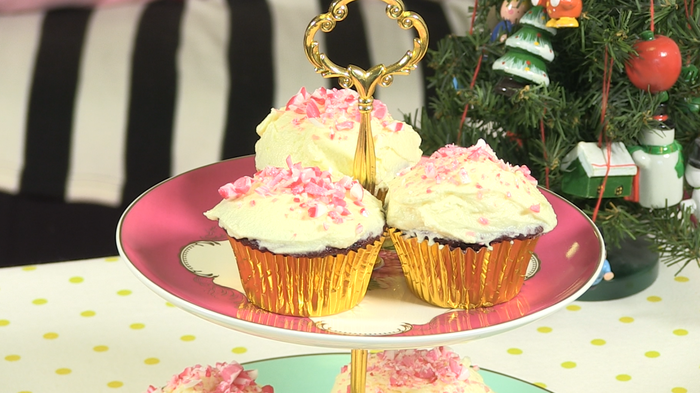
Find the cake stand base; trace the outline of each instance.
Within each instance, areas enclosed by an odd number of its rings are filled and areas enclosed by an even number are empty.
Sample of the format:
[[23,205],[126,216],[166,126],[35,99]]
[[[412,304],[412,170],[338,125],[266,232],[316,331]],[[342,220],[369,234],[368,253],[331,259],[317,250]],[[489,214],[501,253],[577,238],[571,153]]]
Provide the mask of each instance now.
[[658,275],[659,263],[659,254],[651,250],[649,241],[645,238],[639,238],[635,240],[630,239],[623,241],[620,248],[608,250],[608,259],[615,277],[609,281],[602,281],[585,292],[578,300],[585,301],[597,301],[618,299],[633,295],[647,288],[654,283]]

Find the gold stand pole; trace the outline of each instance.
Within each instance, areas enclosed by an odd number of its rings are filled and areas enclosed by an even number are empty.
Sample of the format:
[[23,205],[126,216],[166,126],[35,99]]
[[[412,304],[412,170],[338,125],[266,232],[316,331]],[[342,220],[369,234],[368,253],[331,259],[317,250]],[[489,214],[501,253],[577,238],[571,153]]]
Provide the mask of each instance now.
[[358,349],[353,349],[351,353],[351,393],[365,393],[366,381],[366,374],[368,354],[368,350]]
[[[417,13],[406,11],[402,0],[381,0],[387,4],[386,13],[389,18],[396,20],[399,26],[405,30],[415,28],[419,36],[413,39],[413,48],[405,53],[399,61],[388,66],[381,64],[371,67],[368,71],[353,65],[343,68],[332,62],[325,54],[320,52],[319,43],[313,39],[319,30],[325,33],[332,31],[337,23],[345,19],[348,12],[347,5],[355,0],[335,0],[331,4],[327,13],[316,16],[308,25],[304,38],[304,49],[307,58],[315,68],[316,72],[327,78],[338,77],[341,88],[355,87],[359,95],[358,107],[361,114],[361,122],[353,165],[353,176],[372,194],[377,195],[379,191],[376,187],[376,160],[373,134],[371,128],[371,114],[373,107],[373,95],[377,85],[388,87],[393,81],[393,75],[408,75],[417,65],[427,52],[429,35],[424,21]],[[362,349],[353,349],[351,353],[351,393],[365,393],[367,360],[368,352]]]

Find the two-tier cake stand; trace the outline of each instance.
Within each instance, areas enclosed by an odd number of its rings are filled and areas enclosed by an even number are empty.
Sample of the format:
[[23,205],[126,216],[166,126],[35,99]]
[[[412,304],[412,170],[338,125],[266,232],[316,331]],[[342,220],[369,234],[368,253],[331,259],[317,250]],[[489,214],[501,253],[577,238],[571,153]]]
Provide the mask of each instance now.
[[[426,305],[409,292],[391,250],[383,253],[387,263],[373,273],[374,288],[369,289],[364,300],[354,309],[335,316],[315,318],[293,317],[269,313],[250,304],[243,293],[228,242],[216,224],[201,214],[219,202],[218,193],[207,193],[232,180],[255,172],[253,156],[220,162],[178,175],[148,190],[127,208],[117,228],[117,243],[120,254],[137,277],[147,286],[171,303],[207,320],[232,329],[278,341],[351,350],[352,393],[364,393],[368,350],[414,348],[456,344],[505,332],[555,312],[582,295],[594,282],[602,266],[605,255],[602,237],[590,219],[574,205],[547,190],[542,190],[559,218],[558,226],[540,239],[531,262],[529,277],[519,295],[511,301],[488,308],[472,310],[446,310]],[[409,74],[427,51],[428,32],[422,17],[405,9],[401,0],[385,0],[387,15],[405,29],[415,29],[417,33],[413,47],[397,62],[389,66],[381,64],[365,70],[355,66],[339,67],[322,52],[314,38],[318,31],[329,32],[347,16],[347,5],[354,0],[336,0],[330,5],[329,12],[315,17],[309,25],[304,36],[305,53],[317,72],[326,77],[337,77],[344,88],[355,87],[360,95],[359,106],[362,119],[353,169],[354,175],[368,190],[375,192],[375,160],[372,134],[368,124],[376,85],[390,86],[394,75]]]

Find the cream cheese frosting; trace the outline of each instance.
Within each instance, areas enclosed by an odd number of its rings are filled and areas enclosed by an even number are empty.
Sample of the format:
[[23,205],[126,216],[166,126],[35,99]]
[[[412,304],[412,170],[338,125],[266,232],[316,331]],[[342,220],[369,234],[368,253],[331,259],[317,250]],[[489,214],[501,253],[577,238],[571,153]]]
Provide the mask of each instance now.
[[[259,124],[256,130],[260,137],[255,147],[257,170],[269,166],[283,166],[287,156],[291,156],[294,162],[300,162],[305,166],[316,166],[324,170],[332,170],[352,177],[353,164],[360,124],[360,113],[358,107],[358,93],[349,89],[330,89],[320,88],[309,94],[303,87],[299,93],[292,97],[284,108],[272,109],[270,114]],[[377,186],[381,189],[387,187],[387,182],[396,176],[400,171],[417,163],[422,155],[420,148],[421,139],[411,126],[396,120],[388,113],[386,105],[378,100],[374,100],[371,121],[371,127],[375,145]]]
[[[410,350],[386,351],[370,354],[367,361],[366,393],[484,393],[493,392],[484,383],[483,378],[471,366],[468,358],[460,359],[459,355],[445,347],[438,347],[430,350]],[[351,379],[350,368],[346,365],[341,370],[330,393],[348,393]]]
[[405,236],[431,239],[438,238],[461,241],[470,244],[488,244],[495,240],[546,233],[553,229],[558,221],[551,205],[537,187],[537,183],[526,166],[512,166],[499,159],[493,151],[482,139],[477,144],[468,148],[449,145],[440,149],[391,181],[386,199],[387,224],[402,231]]
[[207,218],[218,221],[220,226],[233,238],[255,240],[260,248],[278,254],[303,254],[323,251],[328,247],[344,249],[358,241],[382,235],[384,228],[384,218],[380,201],[368,192],[355,180],[347,176],[333,177],[329,171],[323,171],[317,167],[304,167],[299,163],[292,164],[291,157],[286,160],[287,168],[267,166],[252,177],[246,176],[220,187],[219,193],[224,199],[212,209],[204,213]]

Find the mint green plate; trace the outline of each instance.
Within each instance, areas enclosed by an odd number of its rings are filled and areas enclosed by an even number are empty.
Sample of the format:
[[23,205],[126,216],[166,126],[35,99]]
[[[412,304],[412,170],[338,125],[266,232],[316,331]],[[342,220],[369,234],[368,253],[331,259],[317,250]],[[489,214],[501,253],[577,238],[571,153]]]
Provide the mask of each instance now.
[[[276,393],[329,393],[333,385],[335,378],[342,366],[350,363],[350,353],[342,354],[324,354],[293,356],[250,362],[245,364],[246,369],[256,369],[260,372],[256,381],[262,385],[270,385],[274,387]],[[521,380],[502,374],[484,369],[480,369],[479,373],[484,379],[487,385],[496,393],[539,393],[552,392]]]

